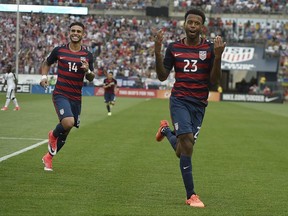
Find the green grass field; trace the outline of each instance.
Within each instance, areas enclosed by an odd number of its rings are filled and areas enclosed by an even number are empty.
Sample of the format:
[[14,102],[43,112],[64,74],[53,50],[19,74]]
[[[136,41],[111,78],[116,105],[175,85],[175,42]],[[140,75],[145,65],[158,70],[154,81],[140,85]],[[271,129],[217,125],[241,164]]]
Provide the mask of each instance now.
[[[0,162],[1,193],[0,198],[0,215],[7,216],[13,215],[46,216],[56,215],[103,216],[113,215],[130,216],[138,215],[173,216],[195,215],[200,216],[273,216],[288,215],[288,104],[272,104],[213,102],[209,104],[199,138],[193,154],[193,171],[196,191],[207,207],[203,209],[192,208],[184,204],[185,192],[179,168],[179,162],[167,140],[160,143],[155,142],[155,134],[161,119],[169,119],[168,100],[150,99],[117,98],[117,105],[112,109],[113,115],[108,117],[102,97],[83,97],[80,129],[72,129],[66,144],[53,160],[54,172],[44,172],[41,158],[48,148],[46,144]],[[12,111],[12,103],[9,111],[0,111],[0,158],[47,139],[48,130],[53,129],[57,123],[57,119],[50,95],[39,95],[17,94],[22,111],[16,112]],[[4,105],[5,95],[0,93],[0,104]]]

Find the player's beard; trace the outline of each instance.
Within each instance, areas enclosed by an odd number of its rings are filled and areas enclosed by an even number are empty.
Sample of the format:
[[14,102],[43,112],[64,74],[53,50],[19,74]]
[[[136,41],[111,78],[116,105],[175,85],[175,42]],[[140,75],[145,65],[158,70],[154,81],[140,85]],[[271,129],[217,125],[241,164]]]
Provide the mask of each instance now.
[[186,30],[186,37],[190,39],[189,40],[193,41],[198,39],[199,38],[200,32],[198,31],[191,32],[190,30]]

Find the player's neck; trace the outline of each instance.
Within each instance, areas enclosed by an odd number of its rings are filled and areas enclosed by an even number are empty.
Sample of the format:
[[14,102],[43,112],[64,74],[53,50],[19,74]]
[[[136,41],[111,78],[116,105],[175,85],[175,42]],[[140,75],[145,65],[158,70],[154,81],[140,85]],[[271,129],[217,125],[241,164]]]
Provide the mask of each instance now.
[[196,38],[193,40],[189,40],[186,36],[183,41],[185,45],[190,46],[196,46],[200,45],[201,41],[201,37]]
[[79,43],[74,43],[70,42],[69,45],[69,49],[74,52],[77,52],[81,50],[81,44]]

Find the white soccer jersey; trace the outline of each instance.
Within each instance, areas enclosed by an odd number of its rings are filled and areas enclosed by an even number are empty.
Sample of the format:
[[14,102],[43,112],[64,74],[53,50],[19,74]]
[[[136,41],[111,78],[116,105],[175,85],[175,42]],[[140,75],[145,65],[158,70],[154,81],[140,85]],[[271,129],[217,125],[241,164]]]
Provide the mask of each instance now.
[[15,75],[11,72],[9,73],[5,73],[4,78],[7,82],[7,90],[6,97],[7,99],[11,99],[15,98],[15,86],[16,88],[15,79]]
[[10,89],[15,89],[15,75],[11,72],[9,73],[5,73],[4,78],[6,81],[7,79],[7,88]]

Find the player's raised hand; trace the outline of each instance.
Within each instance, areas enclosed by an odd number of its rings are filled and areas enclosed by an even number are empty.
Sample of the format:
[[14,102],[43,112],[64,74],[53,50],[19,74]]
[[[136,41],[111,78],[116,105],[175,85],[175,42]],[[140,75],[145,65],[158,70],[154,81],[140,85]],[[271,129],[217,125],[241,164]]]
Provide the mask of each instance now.
[[223,41],[221,36],[216,36],[214,40],[214,53],[216,58],[221,58],[221,57],[226,45],[226,42],[223,42]]
[[154,37],[155,47],[155,53],[160,53],[161,51],[163,39],[163,36],[164,34],[162,30],[159,30]]
[[41,86],[46,89],[47,88],[49,84],[48,83],[48,79],[46,75],[43,75],[41,81],[40,82],[40,86]]
[[81,68],[83,68],[86,73],[89,69],[89,63],[85,60],[81,60],[82,65]]

